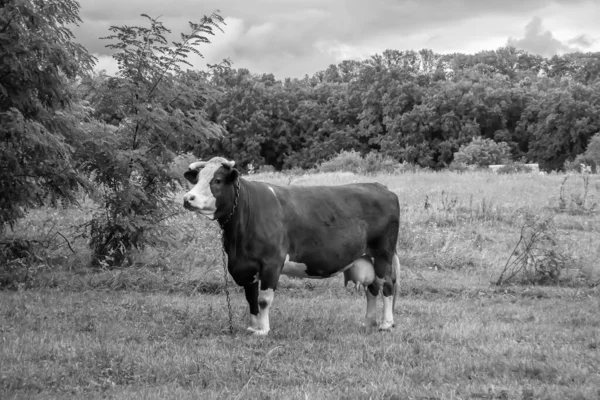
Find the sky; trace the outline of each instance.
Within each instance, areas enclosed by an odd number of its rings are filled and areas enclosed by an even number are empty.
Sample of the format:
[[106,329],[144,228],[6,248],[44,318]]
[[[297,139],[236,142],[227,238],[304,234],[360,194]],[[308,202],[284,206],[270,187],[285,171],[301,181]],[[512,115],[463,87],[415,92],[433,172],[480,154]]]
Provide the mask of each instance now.
[[278,79],[309,75],[347,59],[362,60],[387,49],[404,50],[430,49],[437,53],[474,53],[509,45],[546,57],[577,51],[600,51],[600,25],[596,22],[600,11],[600,1],[596,0],[304,0],[106,0],[79,0],[82,23],[72,29],[78,41],[99,59],[95,69],[103,69],[111,74],[117,71],[117,65],[106,46],[111,41],[99,39],[110,34],[110,26],[148,26],[141,13],[156,17],[173,32],[171,40],[179,40],[179,33],[189,33],[189,21],[195,22],[217,10],[225,19],[223,30],[208,38],[212,42],[198,47],[204,58],[194,56],[190,60],[196,69],[205,69],[207,63],[217,63],[226,58],[230,60],[233,68],[246,68],[255,73],[273,73]]

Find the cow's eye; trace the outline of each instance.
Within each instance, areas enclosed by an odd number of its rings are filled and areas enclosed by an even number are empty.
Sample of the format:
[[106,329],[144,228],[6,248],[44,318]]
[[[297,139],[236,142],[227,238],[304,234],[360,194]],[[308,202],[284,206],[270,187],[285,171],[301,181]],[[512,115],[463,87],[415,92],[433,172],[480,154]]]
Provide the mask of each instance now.
[[215,178],[214,181],[215,184],[221,184],[222,180],[219,178]]

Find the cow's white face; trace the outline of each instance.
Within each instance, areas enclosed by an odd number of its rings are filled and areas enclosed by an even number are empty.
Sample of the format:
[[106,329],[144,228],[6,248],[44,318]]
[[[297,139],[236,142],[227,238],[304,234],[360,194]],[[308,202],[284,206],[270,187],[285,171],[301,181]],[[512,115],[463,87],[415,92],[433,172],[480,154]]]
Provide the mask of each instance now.
[[[236,163],[233,161],[229,161],[221,157],[216,157],[207,162],[196,162],[189,165],[189,169],[184,175],[188,181],[195,184],[193,188],[183,196],[184,207],[202,214],[213,220],[219,216],[215,216],[218,206],[218,199],[226,194],[226,190],[227,179],[230,175],[231,169]],[[222,203],[224,199],[220,199]]]

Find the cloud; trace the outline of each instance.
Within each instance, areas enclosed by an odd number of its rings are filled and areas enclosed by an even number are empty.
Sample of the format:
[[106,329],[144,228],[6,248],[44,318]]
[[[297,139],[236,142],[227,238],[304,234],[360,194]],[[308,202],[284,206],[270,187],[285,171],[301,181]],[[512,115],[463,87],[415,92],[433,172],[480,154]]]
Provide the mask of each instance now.
[[[578,38],[577,24],[595,12],[596,0],[372,0],[368,2],[360,0],[256,0],[241,2],[237,0],[172,0],[168,2],[141,0],[79,0],[81,5],[80,14],[84,24],[73,30],[77,38],[91,53],[109,55],[111,51],[104,46],[111,42],[98,39],[109,34],[110,25],[149,26],[140,13],[160,18],[164,25],[173,31],[168,40],[179,40],[179,33],[189,31],[188,21],[195,21],[218,9],[226,19],[225,31],[210,37],[211,44],[200,46],[204,59],[194,58],[194,66],[217,62],[229,57],[237,68],[247,68],[256,73],[274,73],[278,78],[311,74],[345,58],[361,59],[389,48],[401,50],[428,48],[438,52],[471,52],[495,48],[506,43],[507,36],[516,44],[546,51],[564,51],[574,46],[584,47],[583,42],[591,37],[600,37],[600,30],[594,20],[586,21],[585,37]],[[549,31],[543,32],[540,21],[532,26],[523,39],[511,39],[521,34],[521,27],[534,15],[542,16],[556,34],[560,28],[561,38],[573,38],[571,43],[568,39],[559,40]],[[560,23],[555,23],[553,18],[563,18]]]
[[596,41],[596,40],[589,38],[587,35],[581,34],[573,38],[568,41],[568,44],[573,45],[580,47],[587,48],[591,47]]
[[507,45],[522,49],[546,57],[550,57],[556,54],[571,52],[575,52],[579,48],[570,46],[555,38],[551,31],[543,29],[541,18],[536,16],[525,26],[525,37],[521,39],[515,39],[511,37],[507,40]]

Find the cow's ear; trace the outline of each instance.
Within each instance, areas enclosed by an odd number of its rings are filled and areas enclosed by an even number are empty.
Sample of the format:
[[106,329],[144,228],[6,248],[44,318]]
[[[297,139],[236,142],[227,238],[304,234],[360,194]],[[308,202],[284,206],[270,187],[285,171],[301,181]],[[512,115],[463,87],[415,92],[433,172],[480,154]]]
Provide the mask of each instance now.
[[239,176],[239,172],[237,169],[233,168],[231,168],[231,169],[227,175],[226,182],[228,183],[235,182],[236,178],[237,180]]
[[198,180],[199,171],[195,169],[193,170],[189,170],[184,173],[184,176],[190,183],[195,184],[199,181]]

